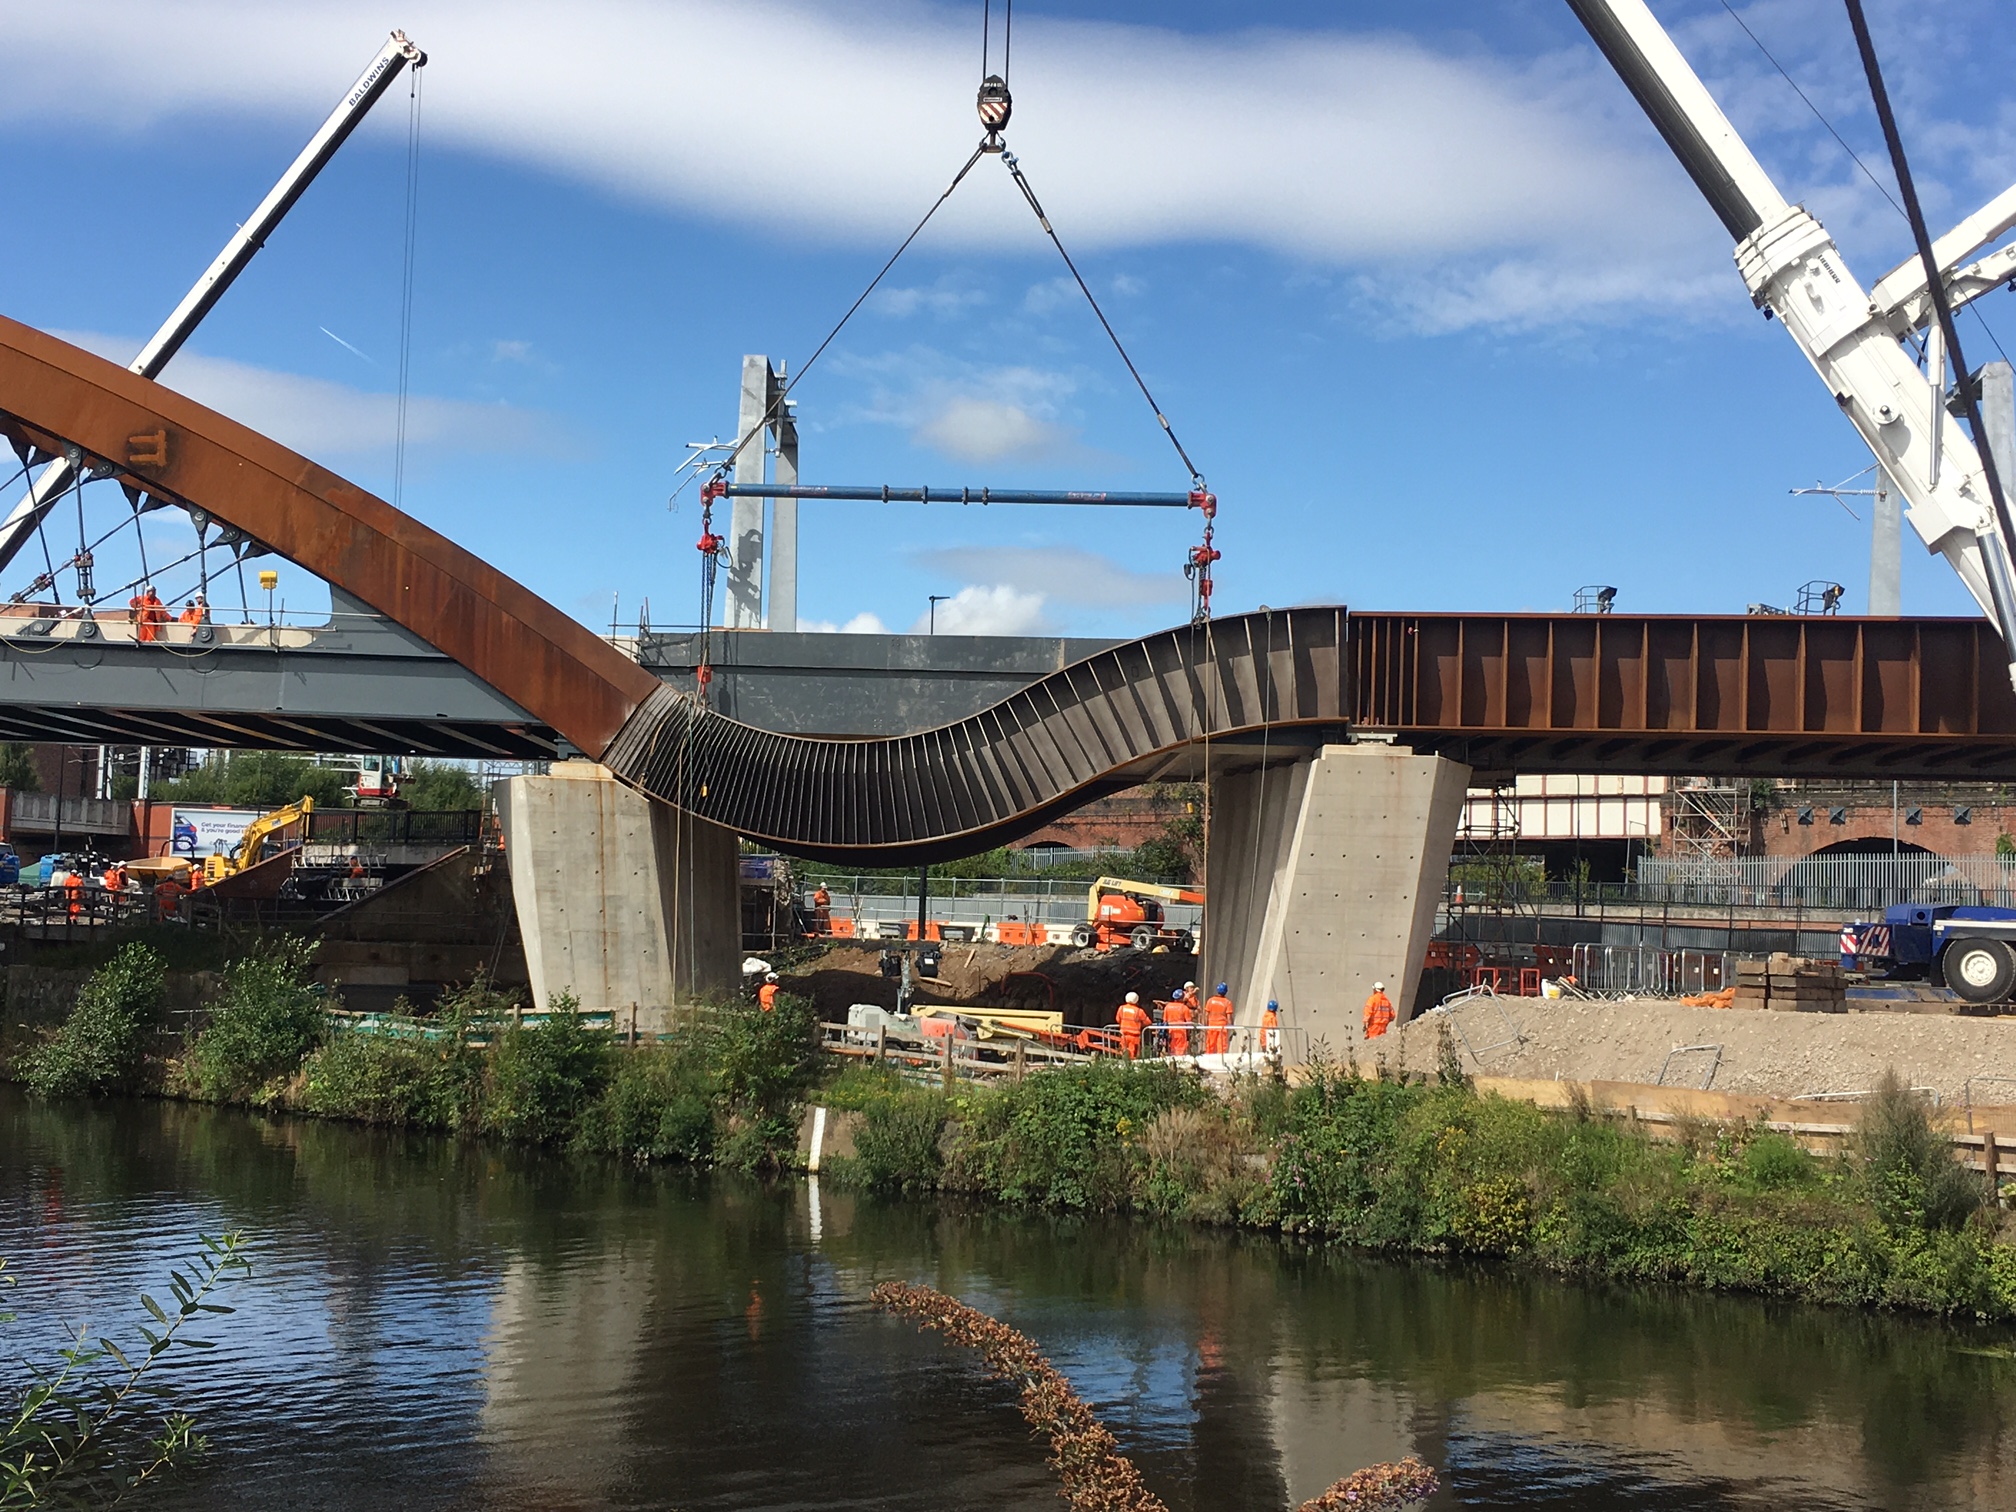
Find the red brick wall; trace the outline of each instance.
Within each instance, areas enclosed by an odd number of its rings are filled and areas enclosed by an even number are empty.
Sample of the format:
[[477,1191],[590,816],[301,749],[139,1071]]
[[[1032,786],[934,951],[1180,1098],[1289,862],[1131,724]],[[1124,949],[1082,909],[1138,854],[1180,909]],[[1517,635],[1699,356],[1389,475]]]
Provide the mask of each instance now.
[[[1832,805],[1815,801],[1810,826],[1798,823],[1798,806],[1772,810],[1760,816],[1758,827],[1762,855],[1797,858],[1845,841],[1877,840],[1888,844],[1894,831],[1891,806],[1846,806],[1844,825],[1831,823]],[[1955,823],[1953,803],[1915,805],[1906,800],[1897,809],[1895,835],[1904,847],[1917,847],[1945,856],[1995,854],[1998,834],[2016,835],[2016,806],[1972,806],[1970,824]],[[1903,822],[1911,807],[1920,807],[1921,821],[1917,826]]]

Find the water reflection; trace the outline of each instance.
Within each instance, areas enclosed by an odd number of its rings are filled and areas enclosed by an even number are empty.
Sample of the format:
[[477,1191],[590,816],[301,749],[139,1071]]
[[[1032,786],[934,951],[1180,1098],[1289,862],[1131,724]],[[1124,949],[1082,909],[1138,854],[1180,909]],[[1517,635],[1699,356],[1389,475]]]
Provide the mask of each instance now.
[[1392,1267],[1254,1238],[891,1204],[797,1186],[763,1189],[412,1137],[166,1105],[49,1109],[0,1089],[0,1248],[24,1275],[20,1301],[102,1320],[188,1248],[195,1231],[240,1225],[255,1235],[258,1272],[206,1368],[205,1423],[220,1449],[213,1474],[178,1498],[183,1507],[434,1508],[1055,1508],[1055,1488],[1004,1387],[977,1377],[970,1360],[867,1309],[865,1295],[881,1279],[927,1280],[1027,1329],[1101,1411],[1174,1510],[1290,1506],[1359,1464],[1413,1451],[1446,1468],[1445,1507],[2016,1507],[2015,1362],[1995,1353],[2007,1340],[1910,1320],[1650,1292],[1570,1287],[1501,1272]]

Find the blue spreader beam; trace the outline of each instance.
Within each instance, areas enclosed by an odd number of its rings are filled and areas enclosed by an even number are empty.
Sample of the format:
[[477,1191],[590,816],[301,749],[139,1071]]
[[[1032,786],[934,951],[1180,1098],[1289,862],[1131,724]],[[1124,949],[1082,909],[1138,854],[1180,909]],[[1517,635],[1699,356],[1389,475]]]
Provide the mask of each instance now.
[[883,502],[950,503],[973,505],[1010,504],[1186,508],[1192,505],[1191,495],[1184,492],[1043,491],[1039,490],[956,487],[893,487],[885,485],[841,486],[791,485],[768,483],[727,483],[726,496]]

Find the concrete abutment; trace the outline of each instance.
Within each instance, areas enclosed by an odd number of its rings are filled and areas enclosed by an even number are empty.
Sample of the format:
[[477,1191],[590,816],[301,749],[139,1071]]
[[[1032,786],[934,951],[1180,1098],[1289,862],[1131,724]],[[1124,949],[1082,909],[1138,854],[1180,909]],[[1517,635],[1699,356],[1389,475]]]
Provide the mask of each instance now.
[[673,809],[615,781],[605,768],[583,761],[556,763],[549,776],[515,777],[496,783],[495,791],[533,1001],[542,1007],[561,992],[571,993],[584,1009],[613,1011],[618,1027],[626,1027],[634,1004],[640,1030],[663,1029],[674,1006],[733,992],[739,981],[740,939],[738,840],[733,832]]
[[1269,998],[1279,1001],[1282,1026],[1303,1031],[1287,1047],[1298,1055],[1320,1038],[1337,1054],[1362,1040],[1362,1003],[1380,980],[1403,1018],[1419,981],[1470,777],[1465,765],[1386,744],[1325,745],[1315,756],[1213,779],[1202,983],[1228,982],[1242,1023],[1256,1023]]

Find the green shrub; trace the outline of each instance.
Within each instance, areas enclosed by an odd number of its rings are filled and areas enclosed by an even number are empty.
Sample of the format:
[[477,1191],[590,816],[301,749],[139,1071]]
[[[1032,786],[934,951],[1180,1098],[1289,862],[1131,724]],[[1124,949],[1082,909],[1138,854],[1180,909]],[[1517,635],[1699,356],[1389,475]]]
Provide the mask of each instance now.
[[1216,1103],[1194,1104],[1186,1102],[1163,1110],[1147,1127],[1140,1144],[1149,1166],[1140,1202],[1147,1210],[1175,1217],[1222,1224],[1236,1223],[1265,1183],[1249,1157],[1253,1152],[1247,1128],[1225,1106]]
[[234,962],[227,968],[224,990],[183,1060],[183,1079],[189,1090],[206,1099],[270,1102],[279,1095],[278,1080],[291,1075],[327,1035],[326,991],[307,979],[314,953],[313,943],[290,939]]
[[134,1090],[142,1078],[147,1051],[161,1025],[165,1003],[164,965],[159,955],[142,943],[124,945],[107,964],[88,976],[68,1017],[52,1039],[25,1057],[23,1076],[30,1089],[42,1097],[59,1098]]
[[583,1118],[577,1141],[586,1150],[644,1160],[673,1159],[694,1163],[706,1162],[714,1152],[716,1115],[709,1053],[712,1036],[690,1031],[668,1044],[644,1048],[619,1056],[613,1078]]
[[482,1053],[449,1036],[438,1040],[396,1038],[384,1033],[353,1030],[335,1035],[306,1058],[295,1104],[301,1111],[366,1123],[454,1130],[472,1127],[477,1118],[483,1063]]
[[581,1019],[578,1001],[566,993],[552,998],[548,1015],[530,1027],[514,1025],[502,1030],[492,1049],[483,1126],[506,1138],[542,1143],[572,1139],[584,1116],[613,1078],[616,1053],[611,1033],[590,1028]]
[[948,1099],[939,1091],[899,1086],[867,1098],[861,1105],[862,1120],[855,1133],[854,1173],[863,1186],[882,1191],[926,1191],[937,1187],[942,1168],[941,1138],[950,1109]]
[[1982,1183],[1956,1162],[1948,1135],[1933,1128],[1925,1103],[1891,1070],[1886,1070],[1865,1107],[1850,1148],[1869,1201],[1885,1222],[1893,1226],[1919,1226],[1932,1229],[1956,1229],[1983,1205],[1985,1195]]
[[1777,1191],[1810,1187],[1817,1182],[1820,1167],[1813,1157],[1788,1136],[1774,1131],[1766,1131],[1755,1136],[1744,1147],[1741,1158],[1743,1175],[1752,1187],[1761,1191]]
[[769,1014],[745,1003],[719,1009],[713,1017],[715,1077],[722,1116],[715,1163],[749,1173],[781,1169],[789,1163],[795,1146],[804,1093],[814,1079],[818,1057],[817,1022],[809,1002],[784,994]]
[[1197,1078],[1167,1063],[1128,1064],[1104,1059],[1026,1078],[1023,1082],[977,1096],[965,1118],[947,1172],[949,1184],[1012,1202],[1079,1210],[1112,1210],[1132,1205],[1147,1162],[1139,1139],[1161,1114],[1173,1107],[1201,1104],[1210,1097]]

